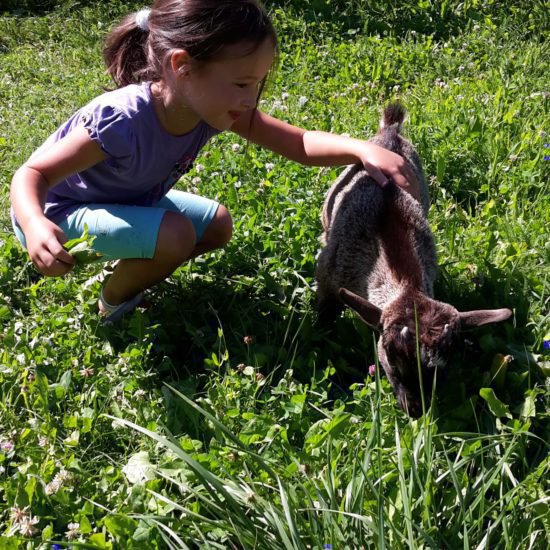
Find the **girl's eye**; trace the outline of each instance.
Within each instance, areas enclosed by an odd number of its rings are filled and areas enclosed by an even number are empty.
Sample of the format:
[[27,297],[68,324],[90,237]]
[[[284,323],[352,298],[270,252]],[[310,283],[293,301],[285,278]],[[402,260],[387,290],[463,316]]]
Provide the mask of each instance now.
[[240,88],[244,88],[247,87],[247,84],[245,84],[237,83],[236,86]]

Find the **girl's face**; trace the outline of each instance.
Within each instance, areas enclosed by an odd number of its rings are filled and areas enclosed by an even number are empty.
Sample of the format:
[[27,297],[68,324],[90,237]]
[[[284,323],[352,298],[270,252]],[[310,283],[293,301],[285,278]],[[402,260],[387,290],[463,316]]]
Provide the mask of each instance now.
[[226,48],[225,56],[218,60],[208,62],[199,67],[191,67],[187,75],[183,76],[180,87],[183,101],[194,114],[218,130],[228,130],[244,112],[255,107],[260,85],[266,76],[272,64],[274,57],[274,47],[271,39],[266,39],[253,53],[242,55],[249,44],[236,44]]

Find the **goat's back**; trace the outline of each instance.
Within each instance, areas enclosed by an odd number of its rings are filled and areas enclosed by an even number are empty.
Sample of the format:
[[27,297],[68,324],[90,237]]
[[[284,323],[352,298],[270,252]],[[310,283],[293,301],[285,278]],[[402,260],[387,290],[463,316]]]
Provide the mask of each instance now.
[[[421,286],[428,295],[433,295],[433,283],[436,273],[436,261],[434,240],[426,219],[429,204],[428,191],[420,160],[413,146],[399,134],[404,118],[404,108],[395,103],[385,109],[379,132],[371,141],[402,156],[410,163],[420,184],[421,203],[391,182],[383,189],[372,179],[361,165],[348,166],[328,191],[322,214],[323,232],[322,241],[325,246],[319,258],[317,274],[318,281],[324,292],[335,293],[341,285],[369,299],[381,307],[397,293],[396,282],[388,266],[386,254],[382,253],[384,232],[388,241],[388,248],[413,247],[421,273]],[[406,242],[392,242],[391,229],[393,223],[403,225],[411,235]]]

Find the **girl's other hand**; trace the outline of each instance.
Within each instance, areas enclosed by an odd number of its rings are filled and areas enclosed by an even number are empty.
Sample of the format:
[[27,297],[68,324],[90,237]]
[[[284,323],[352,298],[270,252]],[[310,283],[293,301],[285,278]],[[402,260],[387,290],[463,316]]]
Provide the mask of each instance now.
[[389,179],[393,180],[397,185],[412,195],[415,199],[420,200],[420,194],[419,183],[411,166],[404,158],[397,154],[372,143],[368,143],[367,153],[362,156],[361,160],[365,168],[373,179],[382,187],[386,185]]
[[62,229],[45,217],[35,220],[27,226],[25,235],[28,252],[33,263],[41,274],[48,276],[62,276],[69,272],[74,266],[74,258],[65,249],[62,245],[68,240]]

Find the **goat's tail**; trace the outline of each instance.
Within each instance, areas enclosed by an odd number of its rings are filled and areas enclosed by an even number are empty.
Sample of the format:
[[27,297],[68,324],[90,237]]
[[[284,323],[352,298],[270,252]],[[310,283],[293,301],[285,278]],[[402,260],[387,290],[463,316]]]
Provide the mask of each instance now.
[[404,140],[401,136],[401,132],[406,113],[405,109],[400,102],[395,101],[387,105],[384,110],[380,123],[379,129],[376,135],[372,140],[375,143],[380,146],[403,156],[402,148]]
[[403,123],[406,115],[406,111],[402,104],[397,101],[394,101],[386,106],[383,113],[380,123],[380,130],[388,129],[394,126],[397,131],[397,133],[401,133]]

